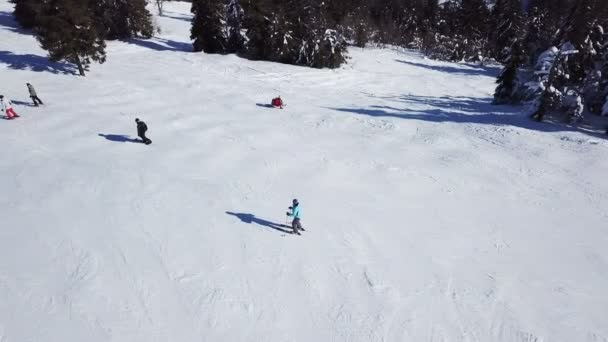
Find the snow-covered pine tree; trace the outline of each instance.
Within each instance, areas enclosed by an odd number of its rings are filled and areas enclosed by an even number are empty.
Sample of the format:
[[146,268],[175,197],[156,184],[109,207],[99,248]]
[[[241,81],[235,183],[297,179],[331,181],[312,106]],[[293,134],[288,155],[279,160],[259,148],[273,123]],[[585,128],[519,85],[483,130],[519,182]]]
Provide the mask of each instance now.
[[226,9],[226,49],[226,53],[236,53],[244,51],[245,41],[245,37],[243,33],[244,27],[243,21],[244,19],[244,10],[240,3],[240,0],[229,0]]
[[292,24],[293,36],[297,45],[296,49],[297,53],[295,64],[313,66],[316,51],[318,50],[318,46],[321,39],[319,32],[325,26],[321,19],[321,5],[320,1],[314,0],[291,1],[293,7],[288,19]]
[[460,3],[454,0],[449,0],[441,4],[437,26],[437,31],[433,38],[429,39],[427,47],[425,52],[432,58],[444,60],[461,61],[465,55],[462,43],[465,39],[458,31],[460,26],[459,15],[461,8]]
[[339,68],[346,60],[347,43],[341,34],[336,29],[326,29],[324,34],[321,40],[316,43],[311,66],[318,68]]
[[296,64],[298,56],[298,45],[299,41],[294,35],[294,23],[299,19],[288,14],[288,13],[293,11],[286,12],[286,8],[277,8],[277,10],[271,13],[270,36],[268,43],[270,46],[270,54],[268,58],[269,60],[288,64]]
[[[538,121],[543,121],[547,112],[554,111],[563,110],[565,95],[569,97],[568,102],[578,104],[571,99],[579,94],[575,93],[564,94],[564,88],[569,78],[567,66],[569,58],[578,52],[571,43],[564,43],[559,49],[552,47],[540,56],[536,68],[535,74],[539,78],[536,89],[533,82],[529,82],[528,85],[532,90],[536,90],[535,94],[532,114],[532,118]],[[573,116],[578,108],[571,106]]]
[[605,50],[602,56],[600,63],[600,68],[602,75],[600,82],[600,87],[602,95],[604,99],[603,104],[601,111],[601,116],[608,116],[608,37],[608,32],[605,36],[605,40],[606,42],[604,46]]
[[17,21],[21,26],[25,28],[30,29],[35,27],[37,22],[37,18],[39,14],[41,5],[41,0],[8,0],[12,3],[15,4],[13,13]]
[[433,42],[436,46],[428,49],[432,58],[445,59],[455,61],[482,61],[487,54],[489,30],[489,10],[484,1],[485,0],[448,0],[441,4],[439,23],[437,27],[438,32]]
[[90,15],[89,4],[87,0],[42,0],[41,9],[35,30],[36,35],[43,49],[47,50],[52,61],[64,60],[77,65],[80,75],[84,76],[92,60],[101,63],[105,62],[105,44],[102,37],[97,30]]
[[193,0],[191,10],[193,14],[191,33],[191,38],[193,41],[193,49],[195,52],[216,53],[226,53],[226,37],[224,36],[223,17],[225,8],[223,3],[219,0]]
[[527,64],[534,65],[537,59],[545,50],[551,46],[559,46],[560,41],[556,39],[556,34],[559,34],[561,28],[572,6],[573,0],[530,0],[528,4],[527,17],[527,29],[526,37],[524,41],[525,54],[529,59]]
[[347,46],[343,36],[336,30],[329,27],[324,2],[319,0],[299,0],[297,6],[296,16],[291,20],[295,20],[294,31],[293,35],[296,41],[299,42],[298,51],[298,55],[296,63],[309,66],[316,68],[337,68],[345,61],[345,57]]
[[471,61],[481,61],[487,54],[487,44],[488,38],[490,13],[485,0],[461,0],[461,4],[459,16],[459,31],[464,39],[460,44],[464,49],[464,54],[463,59]]
[[574,55],[569,56],[566,73],[569,75],[569,83],[574,84],[578,84],[582,82],[588,72],[594,69],[594,60],[596,52],[589,38],[593,28],[595,20],[592,7],[594,0],[576,0],[576,1],[562,27],[556,37],[559,44],[563,44],[568,43],[573,45],[573,50],[579,51]]
[[523,33],[524,17],[520,0],[498,0],[492,10],[492,20],[490,32],[490,39],[491,55],[498,61],[502,63],[508,63],[507,60],[512,51],[511,47],[516,40],[519,40]]
[[517,90],[521,87],[518,76],[518,71],[524,59],[523,54],[523,50],[519,42],[515,41],[508,50],[506,60],[506,64],[496,82],[498,84],[494,96],[493,104],[513,104],[519,102],[520,98],[516,96]]
[[587,41],[584,46],[588,51],[584,52],[592,58],[593,68],[588,71],[583,84],[584,101],[590,113],[600,114],[602,109],[606,94],[608,83],[608,69],[604,70],[608,65],[604,66],[606,57],[608,52],[608,35],[605,34],[602,26],[597,24],[592,30],[588,37]]
[[545,20],[547,14],[546,10],[538,6],[534,6],[529,9],[527,14],[526,33],[523,44],[525,50],[525,54],[528,58],[526,64],[533,66],[541,53],[545,51],[546,47],[549,43],[550,39]]

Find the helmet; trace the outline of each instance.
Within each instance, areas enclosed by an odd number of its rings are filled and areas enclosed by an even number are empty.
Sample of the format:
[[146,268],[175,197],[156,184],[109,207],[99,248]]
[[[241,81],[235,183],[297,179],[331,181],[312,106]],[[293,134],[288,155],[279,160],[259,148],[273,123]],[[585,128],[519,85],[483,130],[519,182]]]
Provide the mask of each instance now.
[[298,205],[299,203],[297,199],[293,199],[292,203],[295,205]]
[[136,117],[135,122],[139,122],[140,121],[138,117],[137,119]]

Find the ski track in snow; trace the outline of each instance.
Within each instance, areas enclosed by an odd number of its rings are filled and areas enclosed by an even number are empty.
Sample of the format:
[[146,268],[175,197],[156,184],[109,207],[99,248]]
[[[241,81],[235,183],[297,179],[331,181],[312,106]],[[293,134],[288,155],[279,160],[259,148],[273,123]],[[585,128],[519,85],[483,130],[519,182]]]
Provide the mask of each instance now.
[[[490,105],[497,68],[431,61],[410,50],[352,48],[350,63],[338,70],[321,70],[189,52],[189,4],[180,2],[166,2],[167,16],[156,18],[164,33],[148,41],[108,42],[108,63],[93,66],[86,79],[70,75],[68,65],[47,63],[33,36],[15,25],[8,0],[0,0],[0,49],[19,57],[0,57],[1,92],[17,102],[18,121],[0,121],[0,192],[0,342],[45,341],[364,341],[507,342],[608,341],[608,213],[608,185],[603,180],[608,170],[608,144],[604,136],[550,123],[537,124],[527,119],[521,108]],[[302,201],[305,231],[300,238],[276,229],[287,221],[284,212],[294,196]],[[148,122],[152,146],[133,143],[136,116]],[[34,84],[45,104],[39,108],[27,106],[26,81]],[[279,93],[288,104],[284,110],[269,109],[263,105]]]

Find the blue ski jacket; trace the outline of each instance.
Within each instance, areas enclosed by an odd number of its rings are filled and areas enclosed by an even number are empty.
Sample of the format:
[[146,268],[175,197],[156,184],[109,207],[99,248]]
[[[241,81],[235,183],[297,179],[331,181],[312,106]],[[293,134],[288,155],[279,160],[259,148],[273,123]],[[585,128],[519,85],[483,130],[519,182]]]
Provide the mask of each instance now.
[[291,214],[288,216],[291,216],[298,219],[301,219],[301,212],[299,204],[298,206],[293,207],[292,210]]

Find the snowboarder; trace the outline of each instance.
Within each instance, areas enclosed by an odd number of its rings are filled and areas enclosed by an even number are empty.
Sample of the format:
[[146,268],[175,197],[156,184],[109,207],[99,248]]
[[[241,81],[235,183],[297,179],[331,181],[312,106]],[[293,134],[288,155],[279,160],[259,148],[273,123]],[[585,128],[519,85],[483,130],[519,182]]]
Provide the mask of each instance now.
[[293,234],[301,235],[299,231],[301,230],[304,231],[304,228],[302,227],[300,219],[301,219],[301,211],[299,205],[299,203],[297,199],[293,199],[292,204],[293,205],[289,207],[289,211],[285,214],[289,217],[293,217],[292,224]]
[[273,99],[272,100],[271,104],[274,108],[278,108],[283,109],[283,102],[280,96],[277,97]]
[[153,142],[150,139],[146,137],[145,133],[147,132],[147,125],[142,121],[137,118],[136,117],[135,121],[137,125],[137,133],[138,135],[147,146]]
[[11,103],[10,99],[4,97],[4,95],[0,95],[0,108],[2,112],[5,112],[8,120],[19,117],[19,116],[14,110],[12,106],[12,101]]
[[26,84],[30,95],[30,97],[34,103],[35,106],[39,106],[39,104],[43,104],[43,103],[39,97],[37,95],[35,88],[29,83]]

